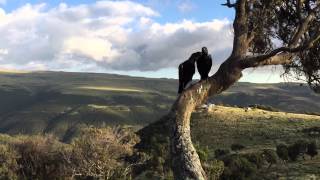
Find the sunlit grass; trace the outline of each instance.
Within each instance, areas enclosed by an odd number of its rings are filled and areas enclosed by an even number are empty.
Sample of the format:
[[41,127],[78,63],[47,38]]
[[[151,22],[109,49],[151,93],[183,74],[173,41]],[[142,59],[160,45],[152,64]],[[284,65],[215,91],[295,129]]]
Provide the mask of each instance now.
[[119,88],[115,87],[101,86],[81,86],[77,88],[82,89],[93,90],[108,91],[116,91],[120,92],[118,91],[123,92],[145,92],[145,91],[137,89],[127,88]]
[[0,69],[0,74],[5,74],[9,73],[14,74],[20,74],[31,73],[32,71],[19,70],[5,69]]

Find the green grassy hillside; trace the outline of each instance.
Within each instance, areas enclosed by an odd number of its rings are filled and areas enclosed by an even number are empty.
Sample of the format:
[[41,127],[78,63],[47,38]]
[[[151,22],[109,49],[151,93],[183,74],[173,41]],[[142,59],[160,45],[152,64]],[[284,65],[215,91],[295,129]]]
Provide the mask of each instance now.
[[[236,108],[232,107],[214,106],[208,110],[204,109],[199,109],[192,114],[191,127],[191,132],[192,140],[196,147],[203,165],[208,173],[219,174],[219,170],[224,169],[223,174],[224,179],[310,179],[320,179],[320,154],[312,158],[306,154],[299,156],[296,161],[291,159],[284,161],[280,159],[276,153],[276,147],[282,143],[288,147],[298,142],[315,142],[319,152],[320,122],[320,116],[280,112],[274,112],[257,109]],[[165,119],[161,121],[146,127],[138,132],[142,139],[141,143],[136,147],[141,151],[146,152],[149,156],[157,158],[146,161],[147,172],[142,173],[149,176],[170,178],[172,175],[168,167],[168,162],[169,158],[168,153],[168,138],[166,129],[169,129]],[[264,151],[274,153],[276,162],[270,163],[266,161]],[[243,146],[238,150],[234,150],[232,146],[239,146]],[[256,157],[262,157],[258,165]],[[228,164],[231,160],[234,163]],[[214,179],[213,175],[209,178]],[[230,174],[234,174],[233,178]],[[224,165],[221,164],[222,160]]]
[[[81,127],[91,125],[99,127],[103,127],[107,125],[119,125],[124,124],[136,126],[138,128],[155,121],[164,115],[170,108],[176,97],[177,80],[171,79],[156,79],[124,76],[109,74],[83,73],[51,72],[7,72],[0,72],[0,133],[4,133],[15,134],[19,133],[26,134],[53,133],[65,141],[68,141]],[[276,108],[283,111],[298,112],[309,112],[320,113],[320,96],[314,94],[306,87],[295,84],[262,84],[238,83],[228,91],[210,100],[216,104],[225,104],[242,106],[246,106],[252,104],[262,104]]]

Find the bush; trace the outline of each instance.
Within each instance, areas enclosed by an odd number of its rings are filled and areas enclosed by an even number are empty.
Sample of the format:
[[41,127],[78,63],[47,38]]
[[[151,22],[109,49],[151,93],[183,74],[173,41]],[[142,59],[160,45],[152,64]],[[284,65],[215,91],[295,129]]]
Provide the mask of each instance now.
[[64,177],[68,177],[72,175],[72,171],[67,162],[65,158],[64,160],[66,150],[63,144],[56,139],[52,136],[45,136],[47,137],[39,136],[34,136],[30,137],[22,137],[20,141],[14,144],[13,146],[19,156],[18,157],[17,162],[20,167],[19,172],[19,176],[23,179],[45,179],[50,176],[53,179],[58,179]]
[[318,154],[317,147],[315,142],[310,142],[312,143],[309,143],[307,147],[307,151],[306,154],[308,154],[311,158],[311,159]]
[[207,148],[202,148],[198,145],[196,145],[196,149],[200,159],[200,161],[204,162],[202,161],[207,161],[209,156],[209,149]]
[[277,163],[278,159],[278,157],[275,151],[271,149],[265,149],[262,154],[264,159],[268,164],[269,162],[269,167],[268,167],[269,169],[272,165]]
[[228,149],[217,149],[214,151],[215,157],[216,158],[220,158],[226,155],[230,154],[230,150]]
[[285,144],[281,144],[277,146],[276,149],[277,154],[279,158],[285,161],[287,161],[289,158],[288,152],[288,148]]
[[231,146],[231,150],[236,151],[237,151],[241,150],[245,148],[246,147],[240,144],[232,144]]
[[258,169],[259,169],[263,166],[264,162],[264,159],[262,154],[258,152],[255,153],[247,154],[245,156],[248,160],[249,161],[254,164],[255,164]]
[[232,155],[225,158],[224,159],[225,169],[221,177],[221,179],[228,180],[245,180],[251,178],[255,175],[257,170],[254,164],[247,160],[244,156],[236,155]]
[[122,159],[132,154],[132,146],[137,142],[137,137],[133,133],[122,128],[106,128],[102,129],[92,128],[88,128],[83,131],[79,138],[75,139],[72,143],[72,149],[73,149],[71,161],[76,174],[81,174],[81,178],[93,177],[91,178],[114,179],[125,179],[129,172],[124,170],[127,168]]
[[224,165],[223,161],[213,160],[213,161],[206,162],[203,166],[206,173],[208,179],[212,180],[216,180],[220,179],[220,177],[222,174],[224,170]]
[[298,140],[300,141],[295,142],[293,145],[289,146],[288,151],[289,158],[293,161],[296,161],[297,160],[299,156],[303,156],[307,151],[308,142],[307,142],[303,140]]
[[131,179],[131,166],[127,165],[124,159],[132,154],[133,146],[138,139],[132,130],[116,127],[118,128],[105,128],[101,129],[93,128],[87,128],[82,130],[79,137],[73,140],[72,144],[66,144],[62,143],[52,136],[20,136],[7,138],[0,135],[0,179],[89,179]]
[[312,127],[310,128],[306,128],[302,130],[302,132],[310,136],[311,137],[319,137],[320,135],[320,127]]
[[17,162],[17,153],[11,148],[7,145],[1,145],[0,143],[0,179],[18,179],[17,172],[18,174],[18,167],[19,169]]

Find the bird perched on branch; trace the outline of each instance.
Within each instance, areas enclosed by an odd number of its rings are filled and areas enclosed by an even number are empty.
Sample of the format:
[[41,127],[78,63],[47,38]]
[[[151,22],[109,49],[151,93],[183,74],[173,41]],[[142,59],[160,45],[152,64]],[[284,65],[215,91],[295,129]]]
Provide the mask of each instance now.
[[201,80],[206,80],[211,69],[212,65],[212,59],[210,54],[208,54],[208,49],[206,47],[202,47],[202,49],[201,56],[197,59],[196,64],[197,62],[197,68],[199,73],[201,77]]
[[185,61],[179,65],[179,86],[178,93],[180,94],[185,88],[192,80],[193,76],[195,73],[195,63],[197,60],[203,54],[200,52],[196,52],[191,55],[188,60]]

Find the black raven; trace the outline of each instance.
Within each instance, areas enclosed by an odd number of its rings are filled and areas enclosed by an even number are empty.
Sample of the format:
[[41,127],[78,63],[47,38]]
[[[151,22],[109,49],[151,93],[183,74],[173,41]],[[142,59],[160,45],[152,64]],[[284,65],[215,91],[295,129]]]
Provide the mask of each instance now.
[[202,53],[200,52],[196,52],[191,55],[190,58],[179,65],[179,88],[178,93],[180,94],[191,80],[195,72],[195,64],[196,60],[200,57]]
[[208,51],[206,47],[203,47],[202,49],[202,53],[200,57],[198,58],[196,62],[197,64],[197,68],[199,73],[201,77],[201,80],[204,80],[208,78],[208,75],[212,66],[212,59],[210,54],[208,54]]

